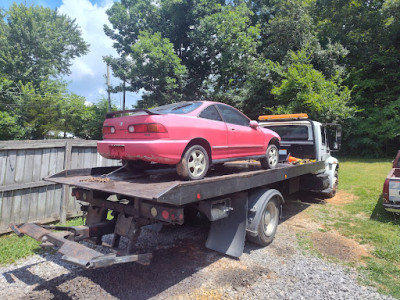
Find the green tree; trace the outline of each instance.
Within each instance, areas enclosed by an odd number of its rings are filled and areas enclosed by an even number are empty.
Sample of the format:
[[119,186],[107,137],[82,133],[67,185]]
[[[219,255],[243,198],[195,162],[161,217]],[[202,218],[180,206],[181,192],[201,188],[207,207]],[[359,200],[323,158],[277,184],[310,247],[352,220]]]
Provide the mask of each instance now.
[[54,80],[45,80],[40,83],[40,87],[36,89],[32,83],[19,86],[20,92],[18,97],[14,105],[15,109],[14,112],[18,119],[18,124],[25,129],[24,139],[43,139],[51,131],[64,133],[64,138],[67,132],[84,137],[83,130],[84,124],[87,122],[88,116],[84,98],[67,92],[67,88],[66,83]]
[[[88,106],[88,112],[89,116],[86,123],[84,125],[84,131],[86,134],[85,138],[97,140],[102,140],[102,131],[103,123],[105,119],[105,116],[108,111],[108,99],[101,99],[98,103]],[[116,111],[118,107],[112,106],[112,111]]]
[[54,10],[40,6],[28,6],[14,3],[3,16],[0,21],[0,74],[7,74],[8,78],[17,84],[20,81],[25,84],[29,82],[33,83],[35,87],[39,87],[41,81],[45,80],[50,76],[57,76],[61,74],[68,74],[72,59],[88,53],[88,44],[82,39],[80,30],[75,21],[64,15]]
[[24,133],[24,128],[19,124],[18,120],[18,116],[14,115],[10,115],[10,114],[4,111],[0,111],[0,140],[8,140],[21,139],[24,137],[25,131]]
[[325,122],[341,121],[346,118],[351,117],[355,109],[348,106],[350,99],[350,90],[346,87],[341,85],[340,77],[330,79],[326,79],[320,71],[315,70],[310,63],[311,59],[306,53],[305,48],[297,53],[291,52],[291,62],[288,68],[283,67],[278,63],[270,62],[272,66],[272,70],[281,76],[282,80],[279,86],[275,86],[272,90],[272,94],[275,95],[278,101],[273,109],[278,113],[296,113],[300,112],[307,113],[313,119]]
[[260,33],[259,26],[250,26],[252,13],[245,4],[235,6],[224,6],[220,12],[202,18],[198,27],[194,29],[192,36],[194,42],[193,51],[202,64],[207,64],[209,69],[208,75],[203,82],[203,89],[207,92],[208,96],[221,101],[240,106],[241,102],[237,95],[238,90],[242,88],[247,79],[250,68],[255,62],[258,56],[257,49]]
[[399,0],[375,1],[365,1],[361,0],[347,1],[338,0],[328,1],[317,1],[315,16],[318,23],[318,33],[322,41],[327,41],[328,37],[333,42],[338,42],[345,46],[349,52],[345,60],[349,75],[345,82],[352,90],[352,103],[360,109],[353,119],[348,120],[344,129],[345,139],[344,146],[353,153],[371,156],[379,156],[385,153],[393,155],[399,141],[400,125],[398,121],[400,82],[400,74],[398,66],[400,61],[400,28],[399,24],[400,10]]
[[143,30],[139,36],[138,40],[132,47],[131,59],[132,58],[130,73],[131,86],[138,90],[143,88],[146,92],[142,100],[146,106],[150,106],[161,105],[178,101],[182,98],[182,90],[186,73],[186,68],[180,63],[181,61],[177,55],[173,52],[173,46],[168,39],[162,38],[160,33],[151,34]]
[[[135,43],[140,43],[142,48],[145,39],[152,39],[161,46],[155,39],[158,34],[166,47],[165,52],[169,56],[169,60],[173,60],[170,50],[179,58],[182,70],[186,69],[185,76],[178,79],[177,76],[168,75],[169,80],[161,80],[156,84],[178,85],[180,95],[175,101],[182,97],[188,99],[204,97],[203,82],[210,75],[209,64],[205,64],[194,52],[196,47],[192,39],[191,34],[203,17],[219,11],[225,2],[221,0],[196,0],[192,1],[176,0],[163,0],[158,3],[148,0],[123,0],[120,2],[116,2],[107,12],[112,27],[105,26],[105,33],[115,41],[114,46],[121,58],[107,58],[112,68],[114,75],[124,81],[125,71],[133,68],[128,58],[133,55],[133,48],[136,52],[140,50],[132,47]],[[144,98],[151,105],[160,102],[160,92],[163,99],[165,92],[163,87],[157,87],[153,86],[153,89],[149,91]],[[132,77],[126,89],[137,90],[136,86],[149,81],[142,81]],[[170,74],[170,70],[166,70],[162,74]],[[154,88],[159,91],[153,95]],[[150,68],[141,68],[146,72]],[[181,69],[174,75],[181,74]],[[143,37],[146,32],[149,37]],[[159,64],[165,65],[165,60]],[[184,80],[185,85],[180,84]],[[144,105],[145,101],[140,103]],[[171,90],[170,86],[167,90]]]
[[63,100],[60,106],[60,118],[57,123],[57,127],[63,134],[64,138],[70,133],[77,137],[87,139],[90,137],[89,133],[85,130],[85,126],[91,117],[90,109],[85,103],[85,98],[81,96],[74,94],[67,93],[63,95]]

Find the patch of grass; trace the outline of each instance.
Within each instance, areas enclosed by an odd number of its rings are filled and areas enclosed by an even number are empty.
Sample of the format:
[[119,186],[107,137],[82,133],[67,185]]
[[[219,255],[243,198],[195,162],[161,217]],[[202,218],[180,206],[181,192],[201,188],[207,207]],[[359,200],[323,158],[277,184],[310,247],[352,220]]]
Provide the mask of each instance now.
[[[14,233],[10,233],[2,236],[0,236],[0,265],[2,265],[16,262],[17,260],[22,258],[27,257],[36,253],[43,253],[50,250],[40,248],[40,242],[39,242],[27,236],[20,238]],[[75,219],[68,220],[65,226],[78,226],[83,224],[82,218],[73,218]]]
[[17,260],[31,255],[36,251],[40,249],[39,246],[39,242],[29,237],[25,236],[21,238],[14,234],[8,234],[0,237],[0,265],[8,264],[13,263]]
[[[314,249],[313,244],[308,234],[303,232],[304,233],[298,233],[296,234],[298,243],[301,249],[305,250],[309,252],[314,252]],[[313,253],[316,254],[320,254],[318,253]]]
[[312,215],[323,221],[326,228],[333,228],[343,235],[356,240],[361,244],[368,245],[372,256],[364,259],[364,263],[358,266],[359,270],[364,274],[366,283],[376,286],[381,292],[390,294],[400,300],[400,227],[392,215],[383,209],[381,194],[384,181],[391,167],[391,160],[386,159],[356,160],[345,159],[340,162],[339,177],[339,188],[356,196],[354,201],[344,205],[328,204],[322,207],[314,206]]

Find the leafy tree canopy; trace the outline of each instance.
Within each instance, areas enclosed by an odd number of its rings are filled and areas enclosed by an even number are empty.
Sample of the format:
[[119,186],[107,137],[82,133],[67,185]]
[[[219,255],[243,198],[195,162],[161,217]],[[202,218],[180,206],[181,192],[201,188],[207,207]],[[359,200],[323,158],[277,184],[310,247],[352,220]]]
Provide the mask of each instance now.
[[312,65],[310,56],[307,56],[305,49],[296,53],[291,52],[291,64],[286,68],[277,63],[269,62],[272,66],[272,71],[276,72],[282,77],[281,84],[272,88],[272,94],[276,96],[277,101],[275,107],[271,109],[279,113],[287,113],[306,112],[313,119],[323,122],[335,122],[349,117],[354,113],[355,109],[348,106],[350,99],[350,90],[346,87],[339,86],[341,82],[340,77],[335,77],[327,80],[322,73],[314,69]]
[[65,15],[63,15],[54,10],[40,6],[28,6],[14,3],[10,7],[4,14],[0,21],[0,74],[7,74],[9,79],[16,83],[20,82],[25,83],[31,82],[38,88],[41,81],[46,79],[50,76],[56,76],[62,74],[68,74],[72,59],[88,53],[88,44],[82,39],[80,30],[76,22]]

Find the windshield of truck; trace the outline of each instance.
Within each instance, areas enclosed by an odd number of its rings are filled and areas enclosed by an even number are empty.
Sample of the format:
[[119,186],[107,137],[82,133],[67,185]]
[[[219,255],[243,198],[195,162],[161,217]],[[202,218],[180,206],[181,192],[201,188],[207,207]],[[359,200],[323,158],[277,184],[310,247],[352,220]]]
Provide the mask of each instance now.
[[284,125],[278,126],[280,125],[276,126],[269,126],[265,127],[267,128],[274,131],[279,134],[282,140],[293,141],[303,141],[308,140],[309,137],[308,132],[308,127],[306,126],[292,125]]
[[175,103],[161,106],[150,109],[149,110],[156,113],[161,114],[185,114],[190,112],[194,110],[199,107],[202,103],[203,102],[178,102],[180,103]]

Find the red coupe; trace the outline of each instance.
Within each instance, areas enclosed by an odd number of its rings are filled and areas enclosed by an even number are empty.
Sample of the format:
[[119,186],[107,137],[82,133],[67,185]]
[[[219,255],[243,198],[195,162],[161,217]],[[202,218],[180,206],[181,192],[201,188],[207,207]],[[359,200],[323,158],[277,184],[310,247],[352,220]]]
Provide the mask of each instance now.
[[259,127],[257,122],[251,120],[239,111],[232,107],[221,103],[205,101],[192,101],[171,104],[149,109],[138,109],[108,113],[103,125],[103,140],[97,143],[98,152],[103,156],[110,159],[122,159],[129,169],[140,168],[145,164],[156,163],[176,165],[177,173],[184,179],[202,179],[208,171],[210,164],[217,164],[240,159],[256,159],[260,161],[263,168],[275,168],[278,162],[280,136],[269,129]]

